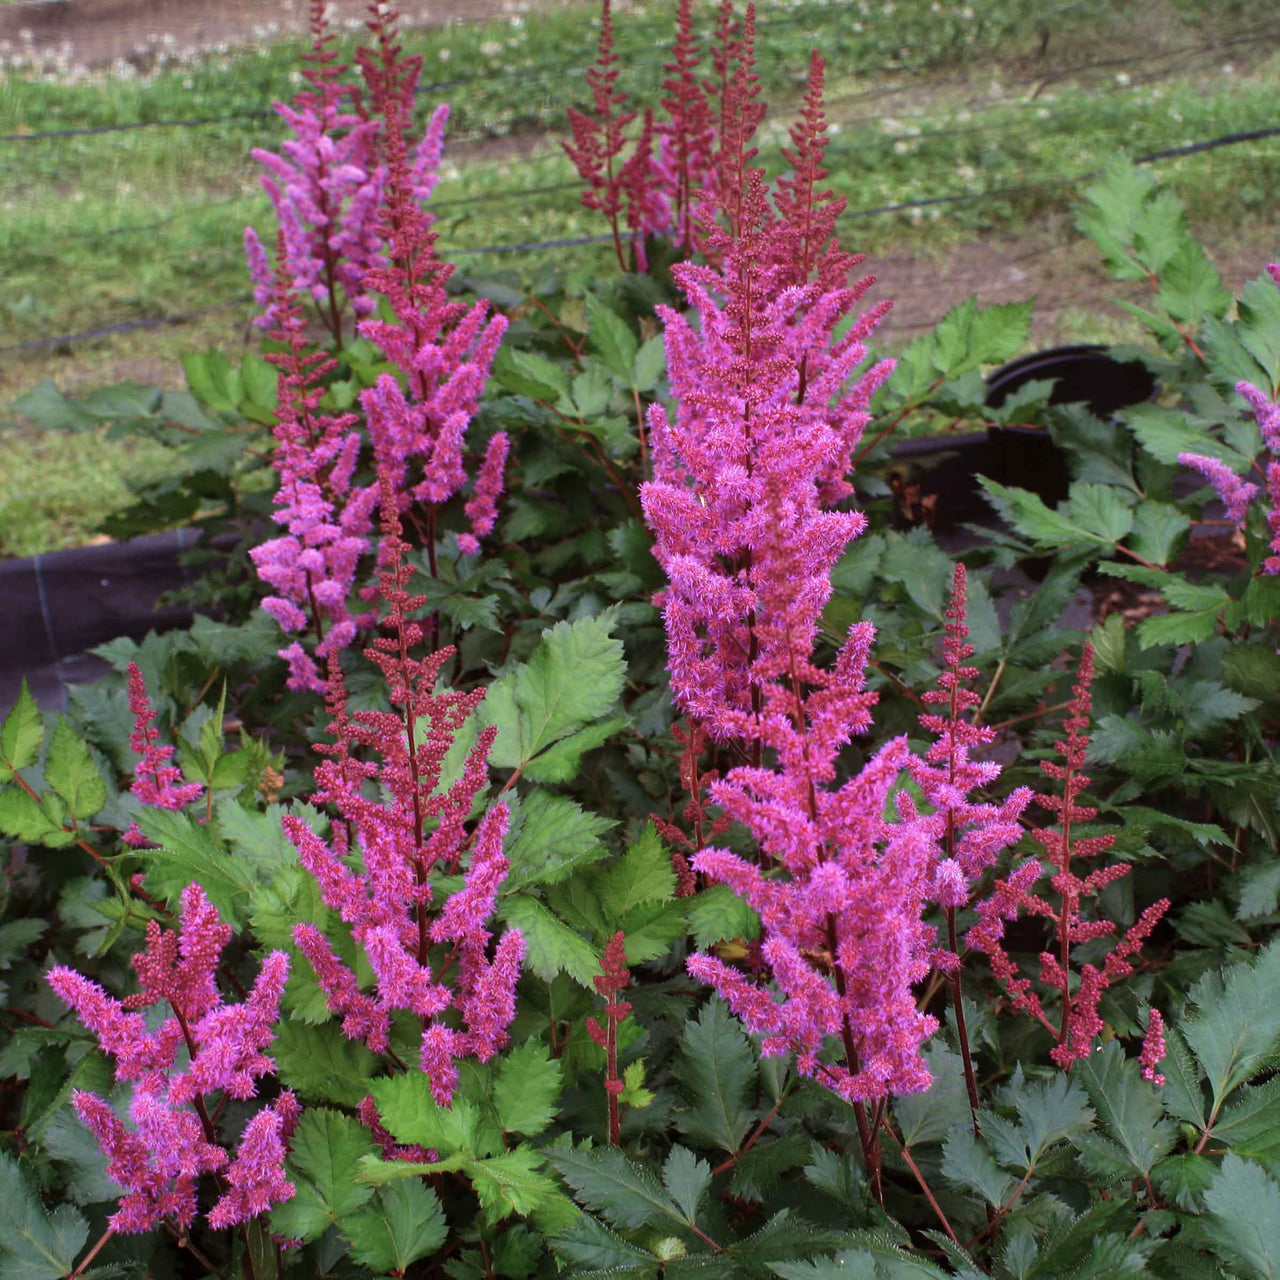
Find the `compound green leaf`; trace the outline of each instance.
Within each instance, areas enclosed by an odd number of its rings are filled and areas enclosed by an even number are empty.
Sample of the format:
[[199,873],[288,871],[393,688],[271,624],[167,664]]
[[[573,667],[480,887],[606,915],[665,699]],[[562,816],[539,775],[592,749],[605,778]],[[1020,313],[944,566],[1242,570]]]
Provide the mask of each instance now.
[[448,1234],[448,1227],[438,1195],[419,1180],[402,1180],[379,1189],[371,1202],[358,1212],[350,1215],[340,1224],[342,1232],[351,1243],[354,1259],[375,1272],[402,1275],[412,1263],[435,1252],[443,1245]]
[[1280,1186],[1259,1166],[1228,1152],[1204,1197],[1208,1212],[1204,1225],[1223,1257],[1244,1280],[1271,1280],[1280,1275]]
[[373,1153],[373,1143],[368,1131],[357,1119],[328,1108],[307,1107],[291,1140],[290,1164],[296,1189],[295,1196],[272,1210],[272,1226],[277,1233],[306,1240],[316,1239],[331,1226],[343,1226],[345,1218],[370,1200],[374,1189],[355,1180],[362,1157]]
[[531,1040],[510,1051],[499,1063],[494,1082],[492,1096],[498,1119],[504,1131],[534,1136],[543,1131],[556,1115],[556,1103],[561,1087],[561,1070],[559,1062],[551,1058],[547,1045],[539,1040]]
[[719,999],[711,999],[695,1018],[687,1022],[681,1037],[681,1051],[673,1066],[673,1073],[687,1095],[690,1106],[676,1115],[677,1127],[691,1142],[732,1153],[737,1151],[755,1116],[747,1098],[755,1076],[755,1051],[738,1022]]
[[6,1280],[60,1280],[74,1269],[76,1256],[87,1241],[89,1228],[85,1218],[71,1205],[61,1205],[51,1216],[46,1214],[35,1191],[24,1176],[17,1159],[0,1151],[0,1270]]

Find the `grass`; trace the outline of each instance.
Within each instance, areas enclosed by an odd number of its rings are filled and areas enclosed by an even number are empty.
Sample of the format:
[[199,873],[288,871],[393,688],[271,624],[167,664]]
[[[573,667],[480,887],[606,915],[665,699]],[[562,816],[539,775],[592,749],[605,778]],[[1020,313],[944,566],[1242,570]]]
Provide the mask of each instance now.
[[102,518],[131,501],[123,475],[142,480],[156,479],[171,463],[172,451],[145,439],[107,440],[107,427],[78,433],[29,431],[11,426],[0,430],[0,454],[6,462],[0,474],[0,557],[32,555],[91,541]]
[[[762,142],[764,161],[776,170],[790,109],[802,87],[810,47],[821,47],[828,60],[832,180],[855,211],[943,196],[964,197],[951,203],[846,219],[841,235],[864,251],[942,255],[984,235],[1010,236],[1062,217],[1079,188],[1071,181],[1122,147],[1135,156],[1218,135],[1272,126],[1280,60],[1254,30],[1267,11],[1240,12],[1226,33],[1151,0],[1119,13],[1101,0],[1074,0],[1053,10],[1038,0],[837,2],[762,0],[757,57],[772,110]],[[135,331],[63,347],[9,350],[0,361],[0,404],[48,376],[67,392],[127,377],[174,386],[179,352],[210,345],[241,349],[252,312],[240,243],[247,222],[270,243],[270,207],[258,186],[252,146],[278,147],[285,131],[265,104],[296,93],[299,45],[292,39],[180,61],[160,57],[140,75],[15,67],[0,83],[0,135],[218,117],[219,122],[194,128],[156,127],[0,144],[0,216],[10,223],[0,258],[7,288],[0,295],[0,348],[142,319],[194,315],[194,323]],[[555,140],[595,50],[594,9],[561,6],[499,22],[409,32],[405,44],[425,58],[424,83],[448,82],[418,99],[422,117],[444,96],[453,105],[447,159],[434,199],[443,250],[472,278],[531,273],[553,256],[543,253],[484,254],[477,247],[591,235],[605,228],[577,202],[576,177]],[[1160,163],[1156,173],[1185,201],[1194,225],[1218,236],[1277,218],[1268,196],[1280,185],[1280,141],[1268,140]],[[659,0],[616,13],[624,86],[642,102],[655,102],[674,3]],[[553,257],[586,279],[606,264],[608,250],[577,246]],[[50,536],[80,536],[55,520]]]

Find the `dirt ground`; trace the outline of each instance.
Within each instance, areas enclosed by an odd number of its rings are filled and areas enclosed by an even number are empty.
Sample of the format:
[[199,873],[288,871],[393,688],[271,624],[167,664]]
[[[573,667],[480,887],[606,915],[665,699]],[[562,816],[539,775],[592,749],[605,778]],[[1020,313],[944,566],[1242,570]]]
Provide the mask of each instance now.
[[[175,51],[198,50],[217,44],[243,44],[265,36],[295,34],[306,30],[309,0],[28,0],[18,4],[0,5],[0,52],[7,44],[13,52],[29,46],[40,56],[60,56],[72,65],[93,66],[144,56],[163,41]],[[398,0],[404,25],[425,26],[498,17],[532,7],[526,0]],[[368,9],[367,0],[327,0],[334,24],[362,24]],[[553,0],[561,5],[575,0]]]

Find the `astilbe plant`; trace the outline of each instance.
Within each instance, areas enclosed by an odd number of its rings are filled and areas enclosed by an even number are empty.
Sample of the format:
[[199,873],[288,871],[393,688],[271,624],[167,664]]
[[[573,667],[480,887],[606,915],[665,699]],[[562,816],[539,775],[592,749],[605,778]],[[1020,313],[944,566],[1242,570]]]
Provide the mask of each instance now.
[[[986,955],[995,976],[1008,993],[1012,1008],[1035,1019],[1055,1038],[1050,1058],[1064,1070],[1090,1055],[1094,1037],[1104,1029],[1098,1003],[1109,988],[1135,972],[1134,959],[1171,904],[1166,897],[1148,905],[1108,952],[1100,966],[1085,962],[1073,976],[1072,955],[1075,946],[1116,935],[1117,925],[1106,918],[1087,918],[1083,905],[1130,872],[1126,863],[1112,863],[1080,875],[1080,860],[1096,858],[1114,845],[1114,833],[1081,836],[1076,828],[1096,817],[1097,808],[1080,802],[1091,778],[1083,771],[1088,747],[1094,658],[1092,646],[1085,644],[1064,725],[1066,737],[1055,744],[1062,762],[1041,761],[1041,771],[1060,785],[1061,793],[1035,793],[1037,803],[1057,815],[1057,828],[1033,829],[1032,835],[1046,850],[1049,861],[1049,885],[1057,899],[1056,904],[1036,890],[1047,871],[1038,859],[1027,859],[995,883],[992,894],[976,906],[978,921],[967,933],[967,946]],[[1005,924],[1022,913],[1049,921],[1056,949],[1041,952],[1038,979],[1045,991],[1037,991],[1032,979],[1021,974],[1003,944]],[[1162,1051],[1163,1020],[1154,1014],[1148,1021],[1147,1041],[1142,1053],[1143,1074],[1152,1080]],[[1043,1000],[1051,992],[1057,997],[1057,1025],[1051,1020]]]
[[[718,846],[698,850],[692,866],[710,880],[728,884],[761,915],[766,980],[747,975],[711,953],[691,956],[689,972],[714,987],[750,1030],[762,1035],[765,1055],[795,1053],[797,1070],[853,1103],[869,1169],[878,1163],[877,1133],[887,1096],[924,1090],[932,1080],[918,1050],[937,1023],[917,1009],[912,988],[930,968],[931,937],[921,918],[934,859],[932,843],[918,824],[886,821],[885,803],[909,754],[906,738],[890,740],[857,774],[841,782],[836,758],[853,736],[869,728],[875,696],[864,687],[873,627],[854,625],[829,667],[818,666],[813,652],[835,562],[867,525],[862,514],[832,508],[851,491],[845,476],[867,418],[867,401],[893,368],[887,361],[855,376],[866,355],[863,339],[882,312],[868,313],[837,341],[831,333],[855,304],[859,291],[840,282],[800,283],[796,222],[771,214],[760,171],[748,170],[742,197],[721,193],[719,226],[705,205],[698,218],[720,268],[681,263],[672,273],[701,320],[697,328],[674,310],[661,308],[676,417],[655,406],[649,414],[656,478],[641,488],[643,506],[668,583],[661,596],[672,690],[677,707],[743,760],[709,788],[711,800],[750,831],[760,849],[758,864]],[[842,1047],[835,1059],[826,1052],[832,1039]]]
[[[289,968],[288,954],[278,950],[267,954],[252,988],[239,1004],[227,1004],[215,983],[219,958],[233,932],[195,883],[182,892],[180,926],[176,933],[148,921],[145,950],[132,958],[140,991],[120,1001],[70,967],[54,966],[46,976],[51,987],[97,1037],[102,1050],[114,1058],[116,1080],[133,1084],[129,1129],[106,1100],[89,1091],[75,1090],[72,1104],[107,1156],[107,1174],[126,1190],[108,1224],[114,1232],[137,1234],[163,1224],[185,1234],[198,1211],[198,1179],[214,1174],[220,1195],[207,1214],[208,1224],[218,1229],[246,1222],[295,1194],[282,1169],[287,1143],[302,1110],[292,1092],[285,1090],[247,1121],[234,1159],[223,1144],[215,1121],[226,1099],[246,1100],[257,1096],[260,1081],[274,1072],[275,1062],[264,1052],[271,1044]],[[168,1014],[153,1028],[138,1010],[167,1005]],[[211,1111],[210,1097],[222,1099]]]
[[[444,777],[445,759],[460,729],[482,700],[484,691],[436,690],[437,679],[454,652],[447,646],[418,659],[410,653],[426,639],[426,627],[413,616],[425,602],[407,591],[411,571],[386,472],[382,473],[382,568],[376,593],[386,606],[382,630],[364,654],[383,672],[390,710],[348,710],[342,669],[330,654],[328,696],[330,743],[316,747],[327,757],[316,767],[314,802],[331,806],[338,816],[328,843],[295,815],[281,821],[304,866],[315,876],[326,904],[338,914],[366,955],[375,977],[375,991],[366,993],[319,928],[305,923],[295,926],[294,941],[313,966],[332,1013],[343,1017],[343,1032],[378,1053],[389,1052],[392,1012],[406,1008],[421,1020],[420,1063],[441,1106],[449,1104],[458,1078],[456,1060],[468,1056],[487,1062],[507,1041],[524,947],[520,932],[508,929],[495,944],[487,923],[509,864],[501,849],[510,814],[505,804],[494,804],[470,831],[467,825],[477,798],[487,785],[486,759],[497,730],[482,729],[455,780]],[[431,875],[464,871],[464,884],[436,910]],[[369,781],[380,785],[386,803],[365,792]]]
[[[391,500],[399,514],[415,521],[412,506],[425,506],[425,524],[420,529],[433,577],[437,570],[437,509],[461,491],[467,479],[464,443],[508,321],[482,300],[469,305],[449,299],[445,287],[453,269],[435,253],[436,234],[420,202],[421,180],[411,165],[405,132],[422,59],[402,56],[393,16],[376,6],[369,24],[377,45],[357,54],[375,110],[383,121],[382,143],[387,174],[377,224],[387,247],[385,260],[364,276],[365,287],[384,296],[396,319],[370,318],[359,323],[360,334],[377,344],[403,375],[405,385],[388,373],[360,395],[380,475],[391,478]],[[464,555],[479,552],[479,539],[493,530],[509,445],[504,432],[491,436],[465,508],[470,527],[456,539]]]
[[279,369],[273,465],[279,477],[274,517],[288,532],[258,545],[249,553],[261,580],[274,589],[261,603],[286,633],[311,633],[310,649],[298,638],[278,652],[289,665],[288,687],[322,692],[325,686],[317,662],[350,645],[367,617],[352,615],[348,607],[360,559],[367,551],[377,486],[353,484],[362,443],[356,414],[328,415],[318,409],[325,390],[320,382],[336,363],[322,352],[307,352],[303,320],[283,264],[276,271],[273,338],[286,349],[266,356]]
[[[298,94],[292,107],[278,101],[273,107],[296,135],[282,145],[281,155],[257,147],[252,154],[268,172],[260,181],[271,200],[282,236],[275,265],[286,267],[295,294],[311,298],[336,344],[342,345],[345,306],[358,318],[373,312],[377,301],[367,288],[364,275],[382,260],[385,241],[377,220],[387,174],[380,152],[380,122],[364,111],[358,83],[343,78],[348,66],[338,62],[323,0],[312,0],[310,21],[313,43],[303,75],[311,87]],[[409,170],[415,200],[426,201],[435,184],[448,106],[436,109],[414,153]],[[280,320],[274,274],[256,231],[246,228],[245,247],[257,303],[265,309],[257,324],[269,329]],[[403,87],[411,102],[417,83],[416,66]]]

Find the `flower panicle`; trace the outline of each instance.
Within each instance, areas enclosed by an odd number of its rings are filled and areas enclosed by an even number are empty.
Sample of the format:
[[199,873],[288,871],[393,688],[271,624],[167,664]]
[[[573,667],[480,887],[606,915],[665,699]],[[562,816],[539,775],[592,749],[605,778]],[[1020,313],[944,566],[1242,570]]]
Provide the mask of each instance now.
[[[170,763],[175,751],[174,745],[160,743],[161,732],[154,722],[157,714],[148,698],[141,670],[137,663],[129,662],[127,669],[128,706],[136,721],[129,740],[131,750],[140,757],[130,789],[132,795],[146,806],[177,811],[202,796],[205,788],[201,782],[183,783],[181,769]],[[125,842],[136,846],[147,844],[135,821],[124,835]]]
[[[348,710],[342,669],[330,655],[328,700],[330,742],[322,748],[313,801],[335,810],[334,836],[325,842],[294,814],[281,820],[303,866],[316,878],[325,904],[338,913],[369,961],[374,987],[367,993],[318,928],[305,922],[294,927],[294,941],[313,967],[331,1013],[342,1017],[344,1034],[379,1053],[388,1052],[391,1015],[400,1008],[416,1015],[422,1027],[420,1063],[439,1102],[448,1106],[464,1056],[487,1062],[507,1041],[525,943],[519,931],[509,929],[496,940],[488,924],[509,865],[501,849],[510,813],[504,804],[493,805],[473,828],[468,825],[478,797],[488,784],[486,763],[497,729],[482,729],[454,779],[445,777],[446,758],[457,736],[484,696],[483,688],[467,692],[436,688],[442,670],[455,654],[450,646],[417,658],[411,651],[428,637],[416,615],[426,601],[409,590],[412,570],[386,469],[381,473],[381,568],[371,599],[383,606],[382,633],[372,638],[364,656],[382,671],[390,709]],[[437,870],[463,874],[463,885],[437,910],[429,877]],[[371,798],[362,784],[374,779],[385,799]],[[359,855],[360,872],[346,864],[348,855]]]
[[[404,514],[414,502],[428,507],[423,535],[434,572],[437,508],[461,491],[466,482],[465,434],[476,412],[507,322],[482,299],[471,305],[450,299],[445,288],[454,268],[438,256],[432,220],[420,203],[428,181],[411,160],[405,137],[421,60],[403,57],[393,16],[375,4],[368,24],[376,45],[357,54],[375,111],[381,119],[386,178],[378,225],[386,247],[384,258],[364,275],[363,287],[386,298],[395,320],[370,317],[357,326],[360,334],[377,345],[402,374],[405,385],[388,373],[361,394],[378,472],[390,474],[397,513]],[[463,552],[473,553],[493,523],[507,448],[505,434],[498,432],[487,448],[474,496],[470,531],[461,538]],[[445,116],[437,113],[426,136],[431,159],[438,162]]]
[[994,741],[995,731],[968,717],[980,707],[981,699],[972,686],[979,670],[967,664],[974,651],[968,640],[966,567],[959,561],[954,568],[943,639],[943,667],[935,687],[921,694],[925,705],[939,710],[921,713],[918,722],[935,738],[922,757],[912,754],[907,768],[931,809],[930,813],[919,812],[908,791],[899,792],[897,804],[904,821],[913,822],[936,846],[933,898],[948,911],[967,905],[977,879],[997,860],[999,853],[1022,837],[1021,816],[1033,797],[1031,788],[1020,787],[998,804],[978,801],[973,795],[994,783],[1001,773],[1000,765],[971,758]]
[[[338,61],[323,0],[311,0],[310,23],[312,43],[302,75],[311,87],[298,93],[292,106],[276,101],[273,108],[295,134],[277,153],[255,147],[253,156],[266,171],[260,181],[272,202],[282,235],[277,250],[277,268],[285,270],[294,292],[313,300],[335,343],[341,344],[346,307],[357,317],[370,313],[375,303],[362,286],[362,277],[382,252],[374,221],[384,175],[377,154],[378,124],[362,116],[356,85],[343,79],[348,67]],[[246,228],[245,247],[258,305],[264,309],[255,323],[268,330],[280,321],[272,271],[255,230]]]
[[[1034,794],[1038,804],[1056,816],[1056,827],[1033,829],[1031,835],[1047,850],[1049,867],[1032,858],[1021,863],[1006,877],[997,880],[989,897],[975,907],[978,921],[967,934],[969,948],[985,953],[995,976],[1008,991],[1013,1009],[1033,1017],[1056,1037],[1050,1056],[1063,1070],[1090,1055],[1094,1037],[1104,1029],[1098,1006],[1106,991],[1136,971],[1135,958],[1171,905],[1167,897],[1150,904],[1115,942],[1100,965],[1083,962],[1073,975],[1072,952],[1075,945],[1117,935],[1117,925],[1108,919],[1087,917],[1085,904],[1130,871],[1125,863],[1114,863],[1080,875],[1078,860],[1097,857],[1115,844],[1114,833],[1081,836],[1075,828],[1096,818],[1097,808],[1080,799],[1091,780],[1083,771],[1090,739],[1094,653],[1091,645],[1085,644],[1064,723],[1066,735],[1055,744],[1061,762],[1041,761],[1041,770],[1058,785],[1054,791]],[[1043,950],[1037,980],[1045,990],[1037,993],[1034,981],[1021,973],[1004,946],[1004,925],[1024,913],[1048,920],[1057,951]],[[1052,991],[1058,997],[1057,1025],[1052,1022],[1043,997]],[[1047,873],[1055,903],[1038,887]],[[1163,1023],[1157,1020],[1151,1048]]]
[[350,645],[368,616],[351,612],[349,606],[359,565],[367,551],[377,487],[352,484],[361,446],[357,414],[326,415],[318,408],[325,391],[321,380],[336,362],[321,352],[308,352],[302,317],[280,251],[275,280],[275,327],[270,335],[285,348],[266,357],[278,370],[277,409],[272,462],[279,478],[273,517],[287,531],[254,547],[249,553],[260,578],[273,590],[261,603],[286,633],[310,633],[310,646],[304,645],[301,634],[278,653],[289,665],[288,687],[322,692],[325,685],[319,669],[329,655]]
[[[249,995],[238,1005],[226,1004],[213,977],[231,932],[197,883],[182,891],[179,933],[166,932],[154,921],[148,923],[146,949],[132,959],[142,989],[119,1002],[95,983],[65,966],[54,966],[47,975],[51,988],[97,1036],[102,1050],[114,1058],[116,1080],[134,1082],[129,1129],[106,1100],[87,1090],[72,1095],[77,1114],[98,1140],[112,1178],[126,1190],[109,1225],[121,1233],[145,1232],[164,1222],[185,1230],[195,1220],[199,1177],[212,1172],[223,1173],[225,1192],[208,1213],[210,1226],[221,1227],[247,1221],[295,1194],[284,1174],[283,1159],[301,1107],[287,1089],[249,1119],[234,1160],[222,1144],[205,1101],[211,1094],[243,1100],[256,1096],[259,1081],[275,1072],[275,1063],[268,1054],[290,963],[283,950],[267,954]],[[152,1030],[138,1009],[165,1004],[170,1013]]]
[[628,95],[617,88],[619,58],[614,48],[611,0],[602,0],[596,62],[586,71],[586,80],[592,92],[593,108],[590,114],[570,107],[568,115],[573,140],[561,144],[587,187],[582,196],[583,207],[603,213],[611,226],[620,267],[626,270],[618,227],[626,188],[622,181],[622,155],[626,144],[625,131],[636,117],[636,113],[622,110]]
[[663,68],[667,74],[661,85],[667,96],[660,99],[669,119],[658,128],[660,141],[657,177],[670,199],[673,236],[677,245],[687,255],[695,249],[693,214],[696,194],[711,182],[714,132],[708,99],[697,74],[701,58],[692,23],[692,0],[680,0],[676,14],[672,58]]

